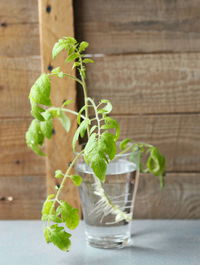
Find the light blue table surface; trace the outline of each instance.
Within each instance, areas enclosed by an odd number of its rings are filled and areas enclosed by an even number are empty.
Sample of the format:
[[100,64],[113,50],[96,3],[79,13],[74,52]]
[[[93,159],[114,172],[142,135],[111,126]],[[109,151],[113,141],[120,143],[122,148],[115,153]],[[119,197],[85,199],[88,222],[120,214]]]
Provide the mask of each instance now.
[[84,237],[84,226],[82,222],[78,229],[73,232],[72,243],[72,247],[69,253],[59,251],[54,246],[45,244],[42,234],[42,225],[40,221],[0,221],[0,265],[103,265],[107,265],[111,264],[116,265],[200,265],[200,221],[190,221],[184,220],[180,221],[158,220],[137,220],[132,223],[133,237],[133,245],[127,248],[115,250],[105,250],[92,248],[86,245]]

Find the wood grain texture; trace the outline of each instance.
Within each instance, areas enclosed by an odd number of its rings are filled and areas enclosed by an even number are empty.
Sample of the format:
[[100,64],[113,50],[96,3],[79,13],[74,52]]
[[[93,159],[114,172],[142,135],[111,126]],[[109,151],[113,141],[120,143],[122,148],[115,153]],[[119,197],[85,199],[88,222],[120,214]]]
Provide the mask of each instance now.
[[33,0],[11,0],[7,1],[3,0],[0,3],[0,56],[11,56],[9,57],[18,56],[28,56],[39,55],[39,37],[38,14],[38,6],[37,1]]
[[[51,54],[52,48],[55,42],[60,38],[64,36],[74,36],[73,27],[73,19],[72,0],[61,0],[55,1],[44,0],[39,2],[40,23],[41,37],[42,69],[47,72],[48,66],[52,67],[58,65],[66,72],[73,74],[75,74],[75,72],[71,70],[71,65],[64,64],[64,55],[59,55],[52,63]],[[68,163],[72,160],[73,156],[71,145],[74,132],[76,128],[76,117],[71,117],[72,123],[72,127],[68,135],[61,126],[59,122],[55,122],[54,126],[55,130],[55,137],[47,143],[46,150],[48,155],[47,162],[47,180],[48,192],[51,193],[55,191],[55,185],[57,181],[54,177],[54,173],[56,169],[66,170]],[[52,80],[53,91],[52,89],[52,98],[55,104],[56,105],[60,106],[65,98],[75,100],[71,108],[76,109],[76,92],[74,80],[68,78],[66,79],[57,79]],[[66,194],[65,199],[75,206],[79,208],[79,206],[77,190],[71,182],[67,186],[65,194]],[[47,6],[51,10],[47,13]]]
[[28,97],[29,92],[31,87],[35,80],[40,74],[40,67],[41,61],[39,56],[17,57],[12,58],[3,56],[0,56],[0,95],[1,93],[0,102],[0,117],[17,117],[30,116],[30,103]]
[[7,26],[1,27],[0,28],[0,56],[8,56],[12,57],[17,56],[28,56],[39,55],[39,32],[38,23],[25,23],[23,24],[7,24]]
[[108,56],[100,58],[96,58],[94,64],[88,65],[88,91],[89,95],[98,101],[102,98],[110,99],[113,105],[113,113],[118,114],[167,113],[184,112],[200,112],[200,54],[190,53],[184,53],[180,54],[161,54]]
[[44,175],[42,176],[20,176],[16,177],[12,176],[0,177],[0,219],[39,219],[43,200],[45,199],[46,189],[46,183]]
[[13,24],[26,23],[30,23],[37,22],[38,24],[38,5],[37,1],[33,0],[8,0],[10,1],[5,0],[1,0],[0,5],[0,23]]
[[99,53],[110,54],[114,53],[149,52],[166,52],[200,51],[200,30],[199,26],[200,20],[199,14],[200,10],[199,0],[184,1],[182,0],[158,0],[160,1],[148,0],[143,1],[137,0],[109,0],[111,1],[103,0],[74,0],[76,36],[82,40],[87,40],[90,44],[89,53]]
[[114,116],[120,122],[121,128],[121,132],[122,138],[126,137],[130,137],[136,141],[147,142],[147,143],[154,144],[159,147],[162,153],[166,156],[167,166],[167,171],[186,172],[190,171],[195,172],[200,171],[200,155],[199,157],[200,149],[200,114],[181,115],[176,114],[172,115],[155,115],[121,116]]
[[[30,176],[41,175],[45,174],[45,162],[43,158],[36,155],[26,146],[25,139],[25,133],[30,123],[30,119],[20,119],[17,118],[13,119],[1,119],[0,122],[0,177],[10,176],[14,176],[17,178],[23,176]],[[1,184],[1,178],[0,181]]]
[[135,207],[134,212],[134,218],[157,219],[200,219],[200,203],[199,205],[200,197],[200,173],[170,173],[166,175],[166,184],[165,188],[161,190],[158,183],[156,177],[149,175],[143,175],[140,177],[140,181],[136,199]]

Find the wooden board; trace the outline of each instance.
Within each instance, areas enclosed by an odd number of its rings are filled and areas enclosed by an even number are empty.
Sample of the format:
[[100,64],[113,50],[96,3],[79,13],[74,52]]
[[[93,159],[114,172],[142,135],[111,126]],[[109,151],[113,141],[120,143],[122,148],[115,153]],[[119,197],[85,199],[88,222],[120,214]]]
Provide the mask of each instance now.
[[95,63],[88,66],[88,89],[89,95],[98,101],[102,98],[111,99],[113,106],[113,113],[117,114],[167,113],[179,113],[200,112],[200,53],[183,53],[181,54],[160,54],[108,56],[101,58],[95,58]]
[[35,80],[40,74],[40,68],[41,61],[39,56],[17,57],[13,58],[2,56],[0,58],[0,92],[1,96],[0,103],[1,101],[0,108],[0,117],[26,117],[30,116],[30,105],[28,97],[29,92],[31,87]]
[[46,189],[46,183],[44,175],[42,176],[18,176],[16,177],[12,176],[0,177],[0,219],[39,219],[43,200],[45,199]]
[[[55,1],[44,0],[39,2],[40,25],[41,35],[41,43],[42,65],[43,71],[47,71],[49,66],[53,67],[59,65],[66,72],[73,74],[75,74],[75,72],[71,70],[71,65],[64,64],[64,55],[60,55],[56,60],[52,62],[51,55],[52,48],[54,44],[60,37],[67,36],[73,36],[73,19],[72,0],[61,0]],[[47,143],[46,150],[48,155],[47,162],[47,180],[48,192],[51,193],[55,191],[55,184],[59,183],[54,177],[55,170],[60,169],[65,171],[69,162],[72,160],[73,156],[71,145],[74,132],[76,128],[76,117],[72,117],[72,127],[68,135],[61,126],[59,122],[55,122],[54,129],[55,127],[55,135],[53,139]],[[59,78],[53,80],[52,84],[53,84],[52,98],[55,104],[59,106],[61,105],[64,99],[70,99],[75,100],[71,108],[76,109],[76,93],[75,84],[72,79],[57,79]],[[72,183],[69,183],[66,188],[66,194],[65,199],[77,207],[79,206],[77,190]]]
[[106,54],[140,52],[166,52],[200,51],[200,30],[199,26],[200,20],[199,14],[200,10],[199,0],[184,1],[180,0],[173,0],[169,1],[163,0],[156,1],[152,0],[147,0],[143,1],[137,0],[109,0],[74,0],[76,36],[82,40],[86,40],[90,42],[89,53],[102,53]]
[[134,218],[161,219],[200,219],[200,203],[199,205],[200,197],[200,173],[171,173],[166,175],[166,186],[162,191],[160,188],[157,179],[153,176],[149,175],[141,176],[136,201],[134,213]]
[[157,145],[161,149],[162,153],[166,156],[167,162],[167,171],[175,172],[195,172],[200,171],[200,155],[199,157],[200,149],[200,114],[196,114],[182,115],[177,114],[175,115],[151,115],[129,116],[117,116],[115,117],[120,123],[122,129],[121,133],[123,137],[128,137],[132,138],[137,141],[145,142]]
[[0,26],[0,56],[8,56],[12,57],[17,56],[28,56],[39,55],[39,32],[38,23],[25,23],[19,24],[15,23],[17,24],[7,24],[7,26]]
[[[32,176],[45,174],[45,163],[44,158],[36,156],[26,145],[25,140],[25,133],[30,123],[30,119],[17,118],[13,119],[10,119],[1,119],[0,122],[0,177],[10,176],[14,176],[17,178],[23,176]],[[0,181],[1,184],[1,178]]]
[[38,5],[37,1],[33,0],[8,0],[10,1],[5,0],[1,0],[0,7],[1,5],[0,14],[1,14],[0,19],[1,24],[3,23],[10,24],[29,23],[37,22],[38,24]]

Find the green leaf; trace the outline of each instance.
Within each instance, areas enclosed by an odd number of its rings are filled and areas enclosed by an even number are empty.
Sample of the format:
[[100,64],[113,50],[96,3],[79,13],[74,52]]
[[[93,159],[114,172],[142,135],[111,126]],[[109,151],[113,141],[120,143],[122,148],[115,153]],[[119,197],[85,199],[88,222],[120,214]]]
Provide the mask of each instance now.
[[53,59],[63,50],[68,48],[69,47],[69,43],[64,39],[59,39],[58,42],[56,42],[52,50],[52,57]]
[[81,120],[81,116],[83,111],[86,110],[87,107],[84,105],[79,111],[77,117],[77,122],[80,126]]
[[85,50],[89,45],[89,43],[85,41],[83,41],[82,43],[81,41],[79,48],[79,52],[81,52]]
[[113,159],[115,157],[116,151],[116,147],[115,136],[107,132],[105,132],[99,137],[101,138],[97,138],[97,134],[93,133],[90,137],[85,147],[84,152],[84,157],[85,161],[92,169],[95,175],[102,181],[104,181],[106,173],[107,165],[109,162],[108,158],[109,159]]
[[71,122],[69,118],[68,119],[68,115],[67,117],[64,112],[60,110],[59,119],[61,122],[66,131],[69,132],[71,126]]
[[72,146],[74,151],[75,151],[76,142],[78,141],[79,135],[80,135],[87,130],[88,125],[90,124],[90,120],[88,119],[84,119],[86,120],[83,120],[77,129],[74,135],[72,142]]
[[79,56],[79,54],[78,53],[74,53],[67,57],[68,58],[64,61],[68,62],[71,62],[78,58]]
[[47,74],[41,74],[41,75],[36,81],[32,87],[30,91],[29,97],[31,101],[33,101],[38,104],[41,104],[47,106],[51,106],[50,93],[51,89],[51,85],[49,77]]
[[41,130],[44,136],[48,138],[49,139],[51,138],[53,129],[53,123],[52,119],[48,119],[48,120],[41,122],[40,123]]
[[29,147],[37,154],[43,156],[45,155],[40,148],[44,141],[44,136],[41,130],[40,123],[38,120],[34,119],[31,123],[26,133],[26,142]]
[[60,170],[56,170],[55,173],[55,178],[59,179],[64,177],[64,175],[62,171]]
[[81,176],[77,175],[72,175],[71,178],[73,182],[76,186],[80,186],[82,182],[83,181]]
[[38,120],[43,121],[44,121],[43,115],[40,114],[45,111],[44,109],[39,106],[38,105],[38,104],[34,102],[34,101],[30,99],[31,107],[31,112],[32,116]]
[[56,224],[49,227],[46,227],[44,231],[44,235],[47,243],[49,243],[51,242],[60,249],[64,251],[68,251],[71,245],[71,242],[69,238],[71,237],[71,234],[65,232],[63,227],[60,227]]
[[78,62],[74,62],[72,69],[76,68],[74,67],[79,67],[81,64]]
[[164,156],[161,155],[159,151],[156,147],[152,147],[149,149],[150,153],[147,162],[147,167],[148,171],[154,175],[159,177],[160,182],[160,186],[163,187],[164,187],[164,182],[165,164],[165,160]]
[[43,205],[42,211],[42,215],[44,215],[48,216],[49,215],[52,208],[54,202],[48,198],[47,198]]
[[131,139],[127,138],[123,140],[120,142],[120,148],[121,150],[125,150],[127,146],[127,144],[131,142]]
[[83,63],[88,64],[89,63],[93,63],[95,62],[91,59],[87,58],[83,60]]
[[59,210],[63,221],[69,229],[73,230],[74,229],[78,226],[80,218],[78,212],[78,210],[74,208],[69,204],[66,202],[62,201],[59,207]]
[[110,101],[105,99],[103,99],[99,102],[102,103],[106,104],[103,108],[98,110],[98,113],[103,114],[107,114],[111,112],[112,110],[112,105]]
[[67,106],[73,102],[73,100],[68,99],[70,100],[65,100],[62,105],[63,107],[66,106]]
[[61,71],[60,67],[58,67],[54,68],[51,72],[51,73],[56,74],[57,74]]
[[104,118],[105,124],[100,127],[103,129],[115,129],[116,131],[115,137],[117,141],[118,137],[119,139],[120,133],[120,127],[118,123],[115,119],[108,117],[106,117]]
[[90,134],[91,134],[97,129],[97,125],[96,125],[92,126],[92,128],[90,130]]
[[101,150],[109,156],[110,160],[114,159],[114,158],[116,154],[117,149],[116,147],[115,136],[113,134],[106,132],[104,132],[101,136],[99,143],[100,146],[101,144]]

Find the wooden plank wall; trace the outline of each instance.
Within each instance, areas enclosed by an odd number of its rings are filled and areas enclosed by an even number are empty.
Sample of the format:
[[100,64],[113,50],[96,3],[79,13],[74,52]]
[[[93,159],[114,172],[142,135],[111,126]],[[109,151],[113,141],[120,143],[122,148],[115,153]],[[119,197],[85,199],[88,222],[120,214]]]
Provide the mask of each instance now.
[[135,212],[135,218],[200,218],[200,212],[200,88],[200,6],[198,0],[185,1],[181,0],[160,1],[148,0],[143,1],[135,0],[94,0],[74,0],[75,28],[77,39],[89,41],[90,45],[88,52],[94,56],[96,63],[89,66],[88,71],[88,83],[89,95],[97,100],[101,98],[109,98],[114,105],[113,114],[120,121],[122,128],[122,135],[157,145],[166,156],[167,163],[166,188],[162,192],[153,176],[142,176],[137,197]]
[[45,165],[44,160],[34,155],[32,151],[27,148],[24,139],[24,135],[31,119],[28,97],[29,90],[35,79],[40,73],[39,29],[38,20],[38,9],[36,0],[1,0],[0,5],[0,219],[32,219],[39,218],[42,201],[44,200],[46,192]]
[[[74,34],[73,13],[72,0],[43,0],[39,1],[40,27],[41,51],[41,56],[42,70],[45,71],[50,67],[55,67],[59,65],[63,70],[65,72],[74,75],[76,71],[72,70],[72,65],[64,63],[64,59],[66,55],[65,51],[54,60],[51,59],[52,49],[55,42],[60,38],[64,36],[73,36]],[[54,178],[55,170],[59,169],[65,172],[68,164],[72,161],[74,156],[71,146],[74,133],[76,129],[76,116],[72,115],[70,117],[72,126],[69,133],[66,133],[59,121],[54,121],[54,134],[51,140],[46,142],[46,151],[47,155],[46,162],[47,188],[48,193],[55,193],[55,185],[59,184],[59,180]],[[55,77],[52,81],[52,91],[51,96],[54,106],[61,106],[64,100],[69,99],[73,101],[69,108],[76,110],[76,92],[75,81],[69,78],[61,79]],[[78,208],[80,207],[78,192],[78,189],[69,180],[63,193],[63,198],[65,199],[74,206]]]

